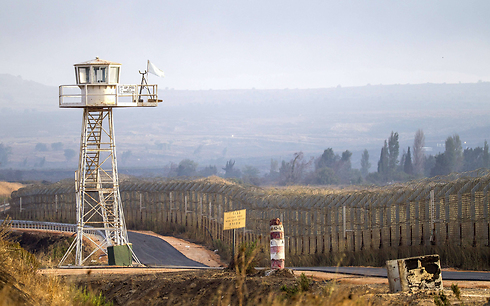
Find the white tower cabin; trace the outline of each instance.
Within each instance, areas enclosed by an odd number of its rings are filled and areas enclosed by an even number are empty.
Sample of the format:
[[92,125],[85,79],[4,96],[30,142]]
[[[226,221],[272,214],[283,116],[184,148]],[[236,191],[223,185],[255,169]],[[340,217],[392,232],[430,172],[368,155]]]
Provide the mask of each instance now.
[[133,85],[119,84],[121,64],[100,59],[98,57],[92,60],[81,63],[75,65],[76,85],[61,85],[59,88],[59,102],[60,108],[108,107],[157,106],[158,102],[163,102],[157,98],[157,85],[148,85],[143,77],[142,85]]
[[[80,147],[80,156],[78,169],[75,174],[77,234],[76,238],[61,261],[60,266],[66,264],[70,261],[76,266],[82,266],[99,250],[107,254],[109,265],[123,265],[127,266],[140,263],[132,250],[127,234],[122,203],[119,190],[113,115],[112,108],[117,107],[154,107],[163,100],[158,100],[157,85],[148,85],[145,78],[146,71],[142,75],[142,85],[123,85],[119,84],[121,64],[100,59],[96,59],[75,65],[76,85],[60,85],[59,90],[59,108],[83,108],[83,117]],[[96,230],[104,236],[103,241],[95,240],[93,234]],[[93,247],[89,253],[86,244],[89,240]],[[75,250],[75,256],[70,256]]]

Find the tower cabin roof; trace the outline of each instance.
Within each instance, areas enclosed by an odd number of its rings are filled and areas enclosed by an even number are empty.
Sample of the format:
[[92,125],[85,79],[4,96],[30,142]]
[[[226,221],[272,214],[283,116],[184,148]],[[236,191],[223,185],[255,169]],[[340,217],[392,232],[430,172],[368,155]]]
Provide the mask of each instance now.
[[120,63],[114,62],[109,61],[101,59],[98,57],[95,58],[95,59],[80,63],[76,64],[74,64],[74,66],[78,66],[95,65],[121,65]]

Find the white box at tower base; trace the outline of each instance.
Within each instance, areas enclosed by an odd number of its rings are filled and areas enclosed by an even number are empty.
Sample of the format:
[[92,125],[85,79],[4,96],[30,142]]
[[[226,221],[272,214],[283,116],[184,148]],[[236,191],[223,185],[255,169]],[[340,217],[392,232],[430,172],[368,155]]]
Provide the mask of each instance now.
[[402,259],[390,260],[386,261],[387,274],[391,293],[402,291],[429,290],[443,290],[442,277],[442,272],[440,266],[440,262],[439,255],[425,255],[427,256],[414,257]]

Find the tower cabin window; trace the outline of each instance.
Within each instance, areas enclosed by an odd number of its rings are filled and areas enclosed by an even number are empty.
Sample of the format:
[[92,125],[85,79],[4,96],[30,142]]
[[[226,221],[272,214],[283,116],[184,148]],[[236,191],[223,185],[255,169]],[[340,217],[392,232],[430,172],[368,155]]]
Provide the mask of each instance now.
[[78,70],[78,79],[80,84],[84,84],[89,83],[89,67],[79,67]]
[[106,67],[94,67],[94,78],[95,82],[93,83],[106,83]]
[[115,84],[119,83],[119,67],[110,67],[109,79],[109,83],[111,84]]

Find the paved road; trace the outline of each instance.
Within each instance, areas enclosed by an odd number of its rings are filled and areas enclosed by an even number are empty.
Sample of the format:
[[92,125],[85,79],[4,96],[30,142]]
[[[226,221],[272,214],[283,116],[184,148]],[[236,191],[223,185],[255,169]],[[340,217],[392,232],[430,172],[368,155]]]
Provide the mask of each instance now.
[[157,237],[128,231],[128,236],[129,240],[133,245],[133,251],[142,263],[148,266],[171,267],[208,267],[203,264],[190,259],[186,257],[165,241]]
[[[356,267],[294,267],[293,270],[316,271],[335,273],[339,273],[352,275],[356,275],[378,277],[387,278],[387,272],[385,268],[378,268]],[[477,272],[455,271],[442,271],[442,280],[454,280],[477,281],[490,281],[490,272]]]

